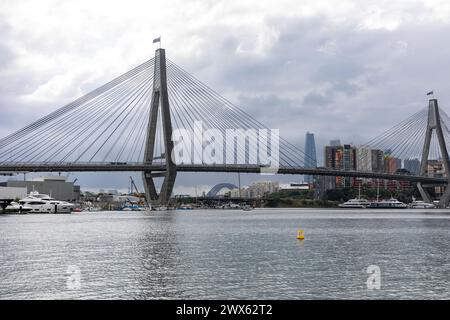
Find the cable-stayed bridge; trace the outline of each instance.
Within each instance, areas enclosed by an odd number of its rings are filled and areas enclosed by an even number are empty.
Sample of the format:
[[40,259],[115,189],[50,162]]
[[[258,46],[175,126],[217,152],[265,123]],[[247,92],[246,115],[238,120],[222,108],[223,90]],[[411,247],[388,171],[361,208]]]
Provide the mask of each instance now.
[[[438,107],[437,100],[431,99],[428,106],[365,144],[367,148],[378,149],[388,152],[389,156],[405,160],[420,159],[420,173],[412,174],[374,170],[370,164],[373,160],[369,152],[358,156],[359,167],[334,169],[321,167],[307,169],[304,163],[312,163],[305,152],[271,130],[165,57],[165,49],[157,49],[155,57],[93,91],[12,134],[0,140],[0,172],[32,172],[135,171],[142,172],[148,202],[163,204],[168,202],[175,183],[177,172],[226,172],[300,174],[352,177],[416,182],[425,201],[432,201],[426,187],[440,184],[449,185],[447,144],[450,139],[450,118]],[[438,161],[443,164],[443,171],[438,174],[429,171],[429,161]],[[440,205],[446,205],[450,198],[450,188],[447,188]],[[154,182],[155,178],[164,178],[159,192]]]

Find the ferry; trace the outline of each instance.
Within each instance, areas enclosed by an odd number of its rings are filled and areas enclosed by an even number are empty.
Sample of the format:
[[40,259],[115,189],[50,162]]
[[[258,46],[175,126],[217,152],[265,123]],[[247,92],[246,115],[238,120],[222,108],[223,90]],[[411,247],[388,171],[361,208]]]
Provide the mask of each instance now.
[[351,199],[348,201],[338,205],[340,206],[338,207],[345,208],[366,208],[370,206],[371,204],[371,202],[365,199],[355,198],[356,199]]
[[369,206],[370,206],[371,202],[368,201],[368,200],[361,198],[361,186],[359,186],[358,191],[358,198],[351,199],[346,202],[339,204],[339,207],[344,208],[365,208]]
[[372,202],[370,204],[367,208],[374,209],[405,209],[408,207],[405,203],[401,202],[396,199],[392,197],[388,200],[384,200]]
[[22,207],[29,207],[33,209],[28,212],[33,213],[68,213],[70,214],[73,210],[75,206],[68,202],[64,201],[60,201],[53,198],[46,194],[41,194],[37,191],[32,191],[27,197],[20,200],[19,203]]

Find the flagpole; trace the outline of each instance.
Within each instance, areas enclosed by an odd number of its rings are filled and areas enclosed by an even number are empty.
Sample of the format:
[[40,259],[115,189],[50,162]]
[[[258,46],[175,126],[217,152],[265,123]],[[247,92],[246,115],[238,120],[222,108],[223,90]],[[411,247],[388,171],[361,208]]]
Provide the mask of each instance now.
[[159,42],[159,49],[161,49],[161,36],[159,36],[159,37],[154,39],[153,42],[153,44],[157,42]]

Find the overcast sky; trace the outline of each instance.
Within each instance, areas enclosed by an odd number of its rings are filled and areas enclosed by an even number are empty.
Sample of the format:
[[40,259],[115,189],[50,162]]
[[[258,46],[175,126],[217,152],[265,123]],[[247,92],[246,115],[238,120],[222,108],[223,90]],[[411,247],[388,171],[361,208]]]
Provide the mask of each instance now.
[[[306,130],[315,133],[318,153],[331,138],[350,143],[363,143],[427,105],[426,91],[434,90],[441,106],[448,111],[450,96],[448,92],[450,56],[450,2],[444,0],[410,1],[281,0],[273,1],[252,0],[194,1],[181,0],[147,1],[132,0],[122,1],[100,0],[58,1],[42,0],[36,1],[0,0],[0,136],[4,136],[41,117],[152,57],[155,49],[152,39],[160,35],[169,58],[271,128],[281,128],[281,135],[302,148]],[[109,174],[93,181],[87,175],[73,174],[85,187],[124,188],[128,185],[126,175]],[[236,181],[235,176],[200,175],[195,184],[208,186],[222,181]],[[177,182],[178,192],[192,191],[192,176],[182,175]],[[255,177],[244,177],[245,184]],[[297,177],[284,177],[285,182]]]

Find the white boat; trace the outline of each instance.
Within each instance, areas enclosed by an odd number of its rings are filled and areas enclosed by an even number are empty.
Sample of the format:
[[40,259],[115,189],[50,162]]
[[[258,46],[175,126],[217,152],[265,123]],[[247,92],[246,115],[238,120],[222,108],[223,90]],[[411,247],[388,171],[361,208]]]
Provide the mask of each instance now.
[[405,203],[401,202],[396,199],[392,197],[388,200],[379,200],[379,181],[378,179],[377,194],[377,200],[371,203],[367,208],[374,209],[404,209],[408,207]]
[[168,211],[169,209],[168,207],[164,206],[152,206],[151,210],[154,211]]
[[351,199],[348,201],[338,205],[340,206],[338,207],[345,208],[365,208],[371,205],[371,202],[365,199],[355,198],[356,199]]
[[188,205],[183,205],[175,209],[180,210],[193,210],[194,208],[192,206]]
[[429,203],[422,201],[417,201],[415,200],[409,204],[408,207],[412,209],[430,209],[435,208],[435,205],[433,203]]
[[27,197],[19,201],[19,205],[33,208],[29,213],[71,213],[75,206],[68,202],[64,201],[60,201],[53,198],[46,194],[40,194],[36,191],[32,191]]
[[146,209],[144,206],[137,204],[139,203],[133,202],[129,202],[129,203],[122,205],[122,207],[118,210],[125,211],[146,211]]
[[95,206],[91,206],[87,208],[87,211],[92,212],[99,212],[103,210],[99,207]]
[[370,206],[371,202],[368,201],[368,200],[361,198],[361,187],[359,184],[358,193],[358,198],[351,199],[346,202],[339,204],[339,207],[344,208],[365,208],[369,206]]
[[394,198],[390,198],[389,200],[383,200],[379,201],[371,202],[370,206],[368,206],[368,208],[375,209],[404,209],[408,207],[405,203],[401,202]]
[[32,207],[24,205],[22,205],[16,202],[11,202],[5,209],[6,213],[16,213],[25,214],[32,211],[33,209]]

